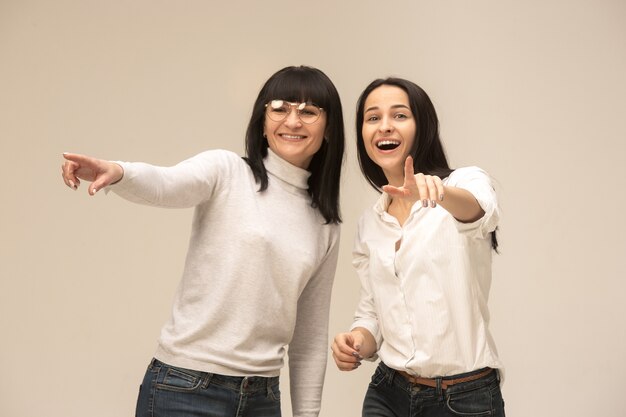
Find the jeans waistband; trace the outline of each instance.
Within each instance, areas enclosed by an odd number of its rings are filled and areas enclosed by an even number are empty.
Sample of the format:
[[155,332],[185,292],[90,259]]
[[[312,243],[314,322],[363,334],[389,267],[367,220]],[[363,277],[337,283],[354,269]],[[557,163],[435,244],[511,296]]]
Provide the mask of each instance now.
[[194,375],[206,382],[204,384],[211,384],[220,385],[237,391],[244,390],[248,392],[261,391],[274,386],[279,385],[279,377],[245,376],[233,376],[211,373],[173,366],[162,362],[155,358],[153,358],[150,364],[150,368],[169,368],[178,370],[190,374]]

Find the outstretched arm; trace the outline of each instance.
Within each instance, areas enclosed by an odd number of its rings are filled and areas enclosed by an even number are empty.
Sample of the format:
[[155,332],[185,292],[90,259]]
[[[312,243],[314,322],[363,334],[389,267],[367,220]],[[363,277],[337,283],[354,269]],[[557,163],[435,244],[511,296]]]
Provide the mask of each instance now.
[[485,213],[472,193],[464,189],[456,187],[445,186],[439,177],[420,173],[414,174],[412,157],[408,156],[405,162],[404,171],[405,173],[403,186],[397,187],[389,185],[383,186],[383,190],[394,198],[399,198],[404,200],[409,203],[409,207],[420,200],[423,207],[434,207],[438,204],[445,209],[455,218],[461,222],[469,223],[480,219]]
[[171,166],[157,166],[140,162],[112,162],[75,154],[64,154],[66,161],[63,166],[63,179],[70,188],[77,189],[81,180],[92,181],[88,189],[90,195],[94,195],[97,191],[114,184],[110,189],[124,199],[140,204],[168,208],[187,208],[195,206],[211,198],[218,189],[231,186],[230,180],[235,174],[232,170],[244,170],[248,167],[239,156],[231,152],[218,150],[203,152]]

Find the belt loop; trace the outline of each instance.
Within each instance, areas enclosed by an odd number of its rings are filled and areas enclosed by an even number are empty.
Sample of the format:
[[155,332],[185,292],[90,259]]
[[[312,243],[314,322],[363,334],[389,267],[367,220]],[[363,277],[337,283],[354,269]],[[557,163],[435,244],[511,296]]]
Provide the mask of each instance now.
[[209,385],[213,375],[214,374],[206,372],[203,377],[203,381],[201,385],[202,389],[207,389]]
[[273,398],[273,393],[271,389],[271,382],[270,384],[271,379],[270,377],[263,379],[265,380],[266,390],[266,394],[268,398]]
[[443,399],[442,383],[442,379],[441,377],[437,377],[436,379],[435,377],[436,385],[436,394],[441,398],[439,399]]

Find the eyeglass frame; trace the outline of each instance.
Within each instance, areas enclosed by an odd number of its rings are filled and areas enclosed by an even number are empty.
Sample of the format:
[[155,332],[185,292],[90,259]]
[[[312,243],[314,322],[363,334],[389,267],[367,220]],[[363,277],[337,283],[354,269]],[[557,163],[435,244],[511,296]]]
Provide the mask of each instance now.
[[[278,99],[274,99],[264,105],[266,111],[270,107],[271,103],[276,102],[282,102],[283,104],[278,107],[271,106],[272,108],[276,109],[283,106],[285,104],[289,105],[289,110],[282,119],[278,120],[273,119],[268,113],[268,117],[272,120],[276,122],[281,122],[287,119],[291,113],[293,108],[295,108],[297,116],[300,121],[305,124],[312,124],[318,121],[325,110],[317,105],[311,102],[289,102],[285,100]],[[319,109],[320,113],[317,118],[313,121],[307,122],[303,120],[300,113],[307,105],[313,106]],[[303,108],[297,108],[301,106]]]

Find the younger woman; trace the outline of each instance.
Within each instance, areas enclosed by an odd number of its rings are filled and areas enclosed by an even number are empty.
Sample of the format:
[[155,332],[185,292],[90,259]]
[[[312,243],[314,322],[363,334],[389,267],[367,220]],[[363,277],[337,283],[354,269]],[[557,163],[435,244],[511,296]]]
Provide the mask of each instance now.
[[419,86],[407,80],[390,78],[376,80],[367,87],[359,99],[357,113],[357,146],[361,170],[372,186],[383,193],[377,203],[363,214],[359,222],[353,261],[361,281],[361,297],[350,332],[337,335],[332,346],[333,357],[340,370],[349,371],[357,368],[363,358],[380,357],[381,361],[370,383],[363,405],[363,416],[434,416],[477,415],[504,416],[504,407],[499,385],[501,364],[489,329],[488,297],[491,278],[491,253],[497,246],[495,235],[499,214],[497,199],[489,175],[478,167],[450,169],[439,137],[437,116],[429,97]]

